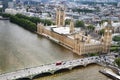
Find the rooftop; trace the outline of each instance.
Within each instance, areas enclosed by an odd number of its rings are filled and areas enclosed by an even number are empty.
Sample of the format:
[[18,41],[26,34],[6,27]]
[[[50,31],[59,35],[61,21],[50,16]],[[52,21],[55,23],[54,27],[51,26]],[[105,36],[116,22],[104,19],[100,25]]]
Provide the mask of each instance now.
[[70,34],[70,28],[68,27],[56,27],[58,28],[53,28],[53,31],[60,34]]

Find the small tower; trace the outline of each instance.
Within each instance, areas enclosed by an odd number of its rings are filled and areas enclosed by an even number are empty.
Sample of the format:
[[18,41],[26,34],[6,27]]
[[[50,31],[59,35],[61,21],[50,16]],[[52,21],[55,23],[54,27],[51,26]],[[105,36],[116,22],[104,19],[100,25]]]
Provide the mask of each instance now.
[[91,38],[89,34],[87,37],[86,43],[90,43],[90,40]]
[[74,37],[74,41],[75,39],[74,43],[74,47],[73,52],[74,52],[78,54],[79,54],[80,50],[80,41],[79,34],[75,34]]
[[70,33],[73,33],[74,31],[74,23],[73,19],[71,19],[70,24]]
[[38,34],[42,34],[44,29],[44,25],[42,23],[38,23],[37,26],[37,32]]
[[59,26],[64,26],[65,24],[65,11],[64,7],[60,6],[57,8],[56,15],[56,24],[59,28]]
[[112,38],[112,28],[111,21],[108,21],[108,23],[106,27],[105,28],[103,39],[103,53],[107,53],[111,50],[110,49]]
[[74,45],[73,52],[78,53],[76,54],[81,55],[83,52],[84,54],[84,43],[85,43],[83,39],[83,35],[81,38],[78,32],[77,34],[74,35],[74,40],[75,38]]

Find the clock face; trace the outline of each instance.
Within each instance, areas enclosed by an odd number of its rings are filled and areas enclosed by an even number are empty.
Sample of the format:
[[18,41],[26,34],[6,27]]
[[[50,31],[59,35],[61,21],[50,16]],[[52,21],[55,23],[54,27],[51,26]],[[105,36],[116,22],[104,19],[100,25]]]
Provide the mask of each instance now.
[[108,30],[105,30],[106,33]]
[[112,32],[112,30],[109,31]]

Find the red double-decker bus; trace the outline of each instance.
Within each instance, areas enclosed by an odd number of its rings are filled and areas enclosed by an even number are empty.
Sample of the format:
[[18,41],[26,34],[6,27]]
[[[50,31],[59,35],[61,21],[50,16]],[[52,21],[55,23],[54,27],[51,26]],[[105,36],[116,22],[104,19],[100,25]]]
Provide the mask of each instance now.
[[60,61],[58,62],[56,62],[56,66],[61,65],[63,63]]

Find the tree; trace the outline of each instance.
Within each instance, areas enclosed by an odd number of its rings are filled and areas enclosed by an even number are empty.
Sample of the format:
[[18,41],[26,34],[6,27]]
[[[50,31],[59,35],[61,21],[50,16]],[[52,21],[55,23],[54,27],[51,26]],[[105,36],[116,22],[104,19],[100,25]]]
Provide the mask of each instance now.
[[103,20],[99,23],[102,24],[105,22],[108,22],[108,20]]
[[105,34],[104,33],[104,29],[103,29],[101,30],[100,30],[98,34],[101,35]]
[[87,55],[92,56],[98,56],[98,53],[90,53]]
[[65,21],[65,25],[69,25],[71,20],[67,19]]
[[30,17],[20,14],[16,14],[15,16],[18,16],[16,17],[26,19],[30,20]]
[[75,24],[75,27],[80,27],[84,28],[85,26],[83,21],[81,21],[77,20]]
[[120,41],[118,41],[118,45],[120,48]]
[[52,24],[54,24],[51,20],[43,19],[41,19],[37,17],[30,17],[20,14],[16,14],[15,16],[13,15],[8,14],[4,13],[1,13],[0,15],[2,15],[4,17],[9,17],[11,22],[12,22],[19,25],[24,28],[33,32],[37,30],[37,23],[41,23],[40,22],[44,24],[44,25],[48,25],[48,26]]
[[45,25],[49,25],[54,24],[51,20],[45,19],[41,19],[37,17],[30,17],[20,14],[16,14],[17,17],[21,18],[26,19],[36,24],[37,26],[37,23],[41,23],[40,22],[44,24]]
[[114,36],[113,39],[115,41],[120,41],[120,36]]
[[4,13],[1,13],[1,16],[7,18],[8,18],[13,15],[10,14]]
[[118,66],[119,68],[120,66],[120,58],[117,58],[116,60],[115,58],[115,62]]
[[96,28],[92,25],[91,25],[87,26],[88,31],[89,30],[93,30],[92,31]]
[[4,9],[0,8],[0,12],[4,11],[2,10]]
[[94,10],[84,9],[72,9],[73,12],[76,12],[81,13],[79,12],[86,13],[90,13],[94,12]]
[[111,47],[110,50],[111,51],[116,51],[117,53],[118,49],[119,51],[118,46],[113,46],[115,47]]
[[34,32],[38,29],[37,28],[36,24],[26,19],[20,18],[19,18],[16,16],[11,16],[10,19],[11,22],[17,24],[26,29],[32,32]]

